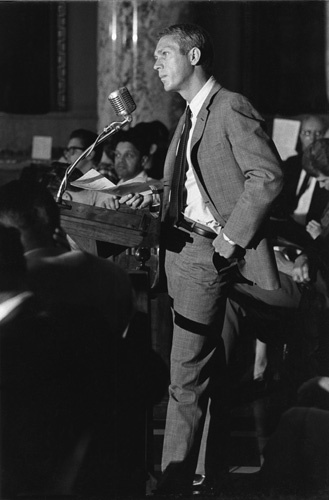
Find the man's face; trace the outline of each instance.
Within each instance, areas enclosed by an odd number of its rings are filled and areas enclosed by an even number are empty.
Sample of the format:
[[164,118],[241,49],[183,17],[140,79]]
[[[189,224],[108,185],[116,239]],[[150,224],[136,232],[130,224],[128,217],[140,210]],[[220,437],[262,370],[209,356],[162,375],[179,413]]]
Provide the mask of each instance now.
[[78,138],[74,138],[70,139],[68,144],[64,151],[64,155],[66,160],[71,164],[78,159],[79,156],[81,155],[85,148],[84,148],[80,139]]
[[116,147],[115,152],[115,170],[119,178],[124,181],[134,178],[137,174],[141,172],[143,168],[141,160],[141,154],[133,144],[129,142],[119,142]]
[[320,174],[316,179],[319,184],[321,188],[323,188],[329,191],[329,176],[323,175],[325,174]]
[[300,136],[303,151],[311,144],[316,140],[323,137],[325,132],[325,128],[323,123],[318,118],[314,117],[310,117],[310,118],[303,122],[301,127]]
[[191,76],[193,72],[193,67],[190,62],[189,58],[189,54],[183,55],[180,51],[179,46],[173,35],[166,35],[159,40],[154,54],[155,60],[154,69],[158,71],[158,75],[164,86],[165,91],[172,91],[181,92],[188,88]]

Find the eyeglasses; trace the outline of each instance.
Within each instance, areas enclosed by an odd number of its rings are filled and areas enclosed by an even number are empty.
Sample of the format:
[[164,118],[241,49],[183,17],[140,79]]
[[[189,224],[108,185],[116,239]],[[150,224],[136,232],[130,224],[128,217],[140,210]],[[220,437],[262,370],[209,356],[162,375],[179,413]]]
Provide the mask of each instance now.
[[306,136],[304,137],[309,137],[313,135],[317,138],[319,138],[323,137],[324,133],[321,131],[303,130],[302,132],[301,130],[301,135]]
[[77,150],[78,151],[83,151],[84,149],[85,148],[74,146],[67,148],[64,149],[64,156],[68,156],[69,155],[71,156],[75,154]]

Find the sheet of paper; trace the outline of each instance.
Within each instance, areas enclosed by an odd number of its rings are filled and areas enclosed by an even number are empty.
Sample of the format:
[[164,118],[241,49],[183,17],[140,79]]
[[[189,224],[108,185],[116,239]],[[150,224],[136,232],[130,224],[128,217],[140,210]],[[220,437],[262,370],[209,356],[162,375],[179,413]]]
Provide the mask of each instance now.
[[69,183],[73,186],[81,189],[92,190],[102,191],[111,188],[116,187],[116,185],[97,171],[94,169],[90,169],[88,172],[78,179]]
[[297,154],[296,148],[300,126],[300,121],[296,120],[287,119],[279,118],[275,118],[273,124],[273,130],[272,137],[278,151],[282,160],[285,161],[289,157]]
[[[132,193],[149,194],[157,192],[161,192],[163,188],[162,181],[154,180],[149,182],[139,183],[126,183],[106,190],[106,192],[117,196],[121,196]],[[152,185],[152,190],[151,188]]]
[[52,147],[52,137],[46,136],[34,136],[32,142],[32,152],[31,156],[33,160],[49,160],[51,159]]
[[115,196],[121,196],[132,193],[149,194],[156,192],[161,192],[163,188],[162,181],[158,180],[153,180],[149,182],[137,183],[139,182],[128,182],[118,186],[116,185],[94,169],[92,169],[78,179],[69,183],[73,186],[81,189],[102,191]]

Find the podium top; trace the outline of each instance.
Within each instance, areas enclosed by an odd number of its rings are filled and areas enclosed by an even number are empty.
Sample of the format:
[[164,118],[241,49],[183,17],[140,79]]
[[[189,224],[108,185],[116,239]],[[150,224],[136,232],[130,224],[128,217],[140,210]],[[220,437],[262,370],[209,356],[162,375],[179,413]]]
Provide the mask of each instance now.
[[147,209],[143,209],[135,210],[128,207],[122,207],[118,210],[112,210],[83,204],[74,202],[68,202],[67,205],[63,203],[60,207],[61,219],[61,224],[63,228],[70,236],[88,239],[108,242],[129,247],[154,247],[158,245],[159,239],[159,218]]

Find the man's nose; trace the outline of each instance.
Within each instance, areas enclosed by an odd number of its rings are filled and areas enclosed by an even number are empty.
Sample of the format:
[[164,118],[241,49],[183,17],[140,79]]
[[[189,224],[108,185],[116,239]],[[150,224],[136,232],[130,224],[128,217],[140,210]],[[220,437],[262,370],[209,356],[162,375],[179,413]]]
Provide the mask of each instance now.
[[160,69],[161,65],[161,63],[159,59],[156,61],[155,62],[153,68],[155,70],[156,70]]

